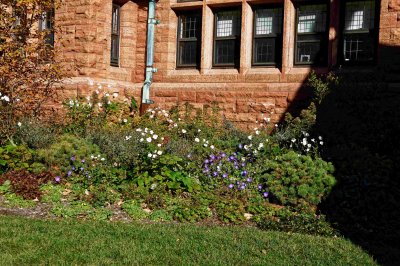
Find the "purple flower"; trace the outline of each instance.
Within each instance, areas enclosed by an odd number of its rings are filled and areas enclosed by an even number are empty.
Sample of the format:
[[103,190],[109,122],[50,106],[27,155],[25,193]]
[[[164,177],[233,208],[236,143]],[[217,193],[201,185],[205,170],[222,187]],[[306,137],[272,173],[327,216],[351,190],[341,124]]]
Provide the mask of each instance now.
[[205,164],[208,164],[209,162],[209,160],[207,158],[205,161]]
[[225,153],[221,153],[222,158],[226,157],[226,154]]
[[211,160],[215,160],[216,157],[213,155],[210,156]]
[[56,176],[55,178],[55,182],[59,183],[61,180],[60,176]]
[[75,161],[75,156],[73,156],[69,159],[72,161]]
[[81,162],[84,163],[86,162],[85,159],[82,159]]
[[264,198],[267,198],[269,194],[268,192],[264,192],[263,194]]
[[229,186],[227,186],[231,189],[234,188],[234,184],[229,184]]
[[82,167],[78,168],[81,170],[79,171],[84,171],[84,168]]
[[250,183],[251,181],[252,183],[252,178],[247,178],[246,181]]
[[75,169],[75,166],[72,166],[71,170],[74,171],[75,171],[76,167]]
[[241,174],[243,177],[247,175],[247,171],[245,170],[241,172]]
[[72,171],[68,171],[67,174],[68,178],[69,177],[72,175]]
[[227,178],[228,176],[227,172],[226,174],[225,172],[222,176],[223,178]]
[[217,172],[213,172],[213,176],[216,177],[218,176],[218,173]]
[[239,149],[243,149],[243,144],[240,144],[238,145]]
[[262,190],[262,185],[258,185],[258,189],[261,190]]
[[230,156],[229,158],[232,162],[233,160],[234,162],[235,158],[234,156]]
[[243,167],[247,166],[246,165],[246,163],[244,162],[240,165]]

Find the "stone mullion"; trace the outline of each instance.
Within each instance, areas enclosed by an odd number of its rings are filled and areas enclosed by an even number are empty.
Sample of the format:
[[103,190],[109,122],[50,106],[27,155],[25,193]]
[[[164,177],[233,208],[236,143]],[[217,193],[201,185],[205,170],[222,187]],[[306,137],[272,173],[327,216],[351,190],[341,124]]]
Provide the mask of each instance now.
[[284,0],[284,14],[283,29],[282,36],[283,34],[282,55],[282,75],[284,79],[286,73],[288,73],[293,66],[294,57],[295,33],[295,8],[291,0]]
[[202,22],[201,55],[200,69],[200,73],[203,74],[212,68],[213,45],[213,34],[214,20],[214,16],[212,11],[210,7],[204,1],[202,11]]
[[253,19],[252,9],[250,5],[245,1],[242,4],[242,17],[241,34],[240,57],[240,68],[239,70],[240,74],[245,74],[251,67],[252,44],[252,27],[253,23],[252,17]]
[[328,66],[335,66],[337,63],[338,48],[340,27],[340,7],[339,0],[331,0],[330,2],[329,29],[329,35],[328,56]]

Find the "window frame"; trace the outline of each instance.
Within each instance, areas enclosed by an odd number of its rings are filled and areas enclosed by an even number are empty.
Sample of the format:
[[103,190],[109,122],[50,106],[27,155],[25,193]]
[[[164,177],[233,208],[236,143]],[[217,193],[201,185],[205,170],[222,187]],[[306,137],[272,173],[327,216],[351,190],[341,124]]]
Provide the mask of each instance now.
[[[339,35],[338,56],[338,61],[340,65],[347,66],[369,66],[377,64],[377,58],[379,42],[379,35],[380,13],[381,1],[374,0],[374,5],[375,10],[373,11],[374,17],[374,30],[368,29],[369,35],[373,40],[374,47],[373,50],[373,60],[359,61],[345,61],[344,48],[344,41],[345,35],[350,33],[345,31],[346,15],[346,3],[351,2],[361,2],[364,0],[345,0],[341,2],[340,9]],[[366,33],[366,30],[356,30],[349,34],[359,34]]]
[[[251,63],[252,67],[281,67],[282,63],[283,43],[283,32],[284,24],[283,26],[284,16],[284,6],[282,2],[278,4],[274,4],[254,6],[253,9],[253,25],[252,44]],[[256,17],[257,19],[256,13],[258,10],[267,9],[276,9],[279,8],[282,10],[281,25],[280,34],[272,34],[256,35]],[[256,63],[255,61],[256,51],[255,47],[256,39],[271,39],[275,39],[275,62],[266,62]],[[276,44],[279,40],[281,46],[277,47]]]
[[[183,69],[183,68],[192,69],[200,69],[201,56],[202,28],[202,10],[200,9],[197,9],[193,10],[184,11],[177,13],[178,22],[177,29],[176,51],[176,68]],[[195,38],[181,38],[179,37],[181,29],[181,22],[180,17],[183,15],[187,15],[190,14],[197,14],[199,19],[200,19],[200,24],[198,30],[198,36]],[[196,63],[194,64],[184,64],[180,63],[180,43],[183,42],[193,42],[196,41],[196,50],[197,54],[196,59]]]
[[[120,35],[121,37],[120,30],[120,23],[121,5],[117,4],[113,2],[112,4],[111,23],[111,34],[110,53],[110,65],[115,67],[119,67],[120,61]],[[117,57],[113,59],[113,46],[112,44],[114,39],[116,40],[117,44],[117,52],[116,50]],[[114,14],[114,10],[117,10],[117,22],[116,20],[117,26],[117,33],[114,33],[114,18],[113,20]]]
[[[329,1],[323,0],[324,1],[320,1],[300,2],[296,3],[295,8],[295,25],[294,54],[293,63],[294,67],[314,66],[315,67],[325,67],[328,65],[329,47],[329,38],[330,16],[330,6]],[[299,8],[302,6],[309,6],[312,5],[326,5],[326,12],[325,31],[322,33],[306,33],[302,35],[316,36],[320,36],[320,44],[324,52],[325,56],[323,62],[301,62],[297,61],[298,45],[299,40],[298,35],[299,13]]]
[[[242,10],[241,6],[230,6],[232,7],[220,8],[219,8],[213,11],[214,18],[213,31],[213,36],[212,67],[215,68],[234,68],[239,69],[240,67],[240,58],[241,50],[240,52],[241,40],[242,15]],[[238,35],[234,37],[217,37],[217,14],[220,12],[228,12],[230,11],[238,11],[238,12],[240,16],[240,27],[239,35]],[[233,63],[216,63],[216,52],[217,54],[216,43],[219,41],[223,41],[226,40],[233,40],[239,43],[235,43],[235,47],[233,48],[238,48],[238,52],[234,50],[234,56]]]

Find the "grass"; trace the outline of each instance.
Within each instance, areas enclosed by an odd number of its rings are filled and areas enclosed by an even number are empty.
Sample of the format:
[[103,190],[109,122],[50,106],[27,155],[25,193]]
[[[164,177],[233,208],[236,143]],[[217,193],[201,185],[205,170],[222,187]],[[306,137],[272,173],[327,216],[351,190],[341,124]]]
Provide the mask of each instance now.
[[0,216],[0,265],[34,265],[38,264],[55,265],[71,264],[76,265],[88,264],[93,265],[364,265],[377,265],[370,256],[348,241],[340,238],[328,238],[278,232],[261,231],[255,228],[225,227],[210,227],[191,225],[165,224],[130,224],[99,222],[83,222],[68,220],[57,221],[53,220],[36,220],[24,218],[7,216]]

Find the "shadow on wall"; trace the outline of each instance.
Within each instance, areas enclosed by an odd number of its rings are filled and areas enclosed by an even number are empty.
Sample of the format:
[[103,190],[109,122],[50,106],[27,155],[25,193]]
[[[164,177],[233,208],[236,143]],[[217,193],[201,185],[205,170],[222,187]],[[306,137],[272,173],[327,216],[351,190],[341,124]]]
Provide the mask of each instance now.
[[324,159],[333,163],[335,167],[337,184],[329,196],[320,206],[321,211],[326,215],[328,219],[343,235],[369,252],[381,265],[400,265],[400,113],[400,46],[384,46],[380,45],[380,62],[384,62],[371,76],[371,70],[365,73],[361,70],[340,69],[336,71],[341,79],[341,85],[326,96],[317,109],[316,123],[313,130],[324,137],[326,144],[321,154]]

